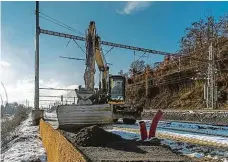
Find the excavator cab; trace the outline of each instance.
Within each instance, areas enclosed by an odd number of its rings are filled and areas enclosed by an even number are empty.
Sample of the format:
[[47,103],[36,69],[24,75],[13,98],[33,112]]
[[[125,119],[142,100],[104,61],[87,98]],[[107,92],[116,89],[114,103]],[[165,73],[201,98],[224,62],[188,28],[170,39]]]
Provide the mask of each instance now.
[[124,104],[125,98],[125,77],[118,75],[114,75],[109,77],[109,103],[116,104]]
[[119,118],[124,120],[122,121],[126,124],[135,124],[135,123],[137,119],[140,120],[141,118],[142,108],[134,106],[135,105],[128,104],[125,102],[126,98],[125,93],[125,84],[126,80],[124,76],[118,75],[110,75],[109,78],[109,95],[108,102],[110,105],[112,113],[112,116],[113,122],[117,122]]

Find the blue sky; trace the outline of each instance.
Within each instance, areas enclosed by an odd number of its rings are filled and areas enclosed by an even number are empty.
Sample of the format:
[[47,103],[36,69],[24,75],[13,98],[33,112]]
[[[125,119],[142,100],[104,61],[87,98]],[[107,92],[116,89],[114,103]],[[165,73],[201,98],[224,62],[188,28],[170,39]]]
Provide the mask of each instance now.
[[[102,40],[168,52],[176,52],[179,47],[179,41],[184,34],[186,28],[193,22],[205,17],[207,15],[212,15],[217,18],[228,13],[228,2],[40,2],[40,12],[44,13],[82,32],[86,30],[91,20],[96,21],[97,30]],[[1,2],[1,54],[2,76],[7,75],[7,78],[1,76],[1,79],[14,94],[13,87],[22,86],[26,86],[27,82],[31,83],[30,87],[31,89],[34,77],[34,59],[35,13],[35,2]],[[41,34],[40,39],[40,73],[41,85],[45,86],[60,86],[65,87],[77,84],[83,84],[84,63],[79,61],[60,59],[59,56],[79,57],[84,58],[85,56],[73,41],[66,47],[69,40]],[[111,73],[115,74],[122,69],[127,71],[131,62],[133,61],[133,51],[114,48],[106,57],[107,61],[113,64],[111,67]],[[77,35],[79,34],[68,30],[40,18],[40,28]],[[150,55],[146,62],[150,64],[162,60],[162,56],[156,55]],[[142,53],[136,52],[136,60]],[[77,42],[84,47],[85,42]],[[111,47],[103,46],[107,51]],[[30,93],[25,92],[26,99]]]

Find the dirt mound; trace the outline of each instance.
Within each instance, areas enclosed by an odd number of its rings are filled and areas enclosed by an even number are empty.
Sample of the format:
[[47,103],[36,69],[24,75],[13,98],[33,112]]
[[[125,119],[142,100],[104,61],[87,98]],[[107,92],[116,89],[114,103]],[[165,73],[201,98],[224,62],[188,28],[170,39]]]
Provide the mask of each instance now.
[[71,142],[72,143],[77,145],[86,147],[89,146],[104,146],[111,142],[121,141],[123,140],[121,136],[114,134],[110,132],[108,132],[101,128],[95,125],[96,126],[92,126],[81,129],[78,133],[75,134],[73,133],[63,131],[63,134],[66,135]]

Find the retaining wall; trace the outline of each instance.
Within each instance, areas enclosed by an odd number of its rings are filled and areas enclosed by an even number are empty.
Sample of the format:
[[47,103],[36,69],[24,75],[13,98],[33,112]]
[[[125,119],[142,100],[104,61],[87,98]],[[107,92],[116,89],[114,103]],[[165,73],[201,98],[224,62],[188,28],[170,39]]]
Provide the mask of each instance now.
[[79,150],[78,150],[69,142],[67,140],[59,131],[54,129],[52,126],[41,119],[40,122],[40,133],[42,140],[42,142],[47,154],[47,158],[48,162],[86,162],[86,160]]

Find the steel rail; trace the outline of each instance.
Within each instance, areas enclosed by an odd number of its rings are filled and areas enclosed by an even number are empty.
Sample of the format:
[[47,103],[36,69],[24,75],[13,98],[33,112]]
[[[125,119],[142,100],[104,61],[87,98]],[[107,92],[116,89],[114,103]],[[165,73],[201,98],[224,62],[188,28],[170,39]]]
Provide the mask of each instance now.
[[[228,148],[228,144],[216,143],[218,142],[205,140],[195,138],[179,136],[180,135],[174,135],[166,133],[161,132],[157,131],[159,132],[156,132],[156,136],[160,138],[169,139],[176,141],[178,141],[182,142],[195,144],[207,146],[213,147],[217,147]],[[141,132],[137,129],[132,128],[116,127],[112,127],[117,130],[124,131],[131,133],[135,133],[139,134]],[[201,134],[199,133],[198,133],[199,135]]]
[[204,134],[210,136],[224,137],[228,138],[228,135],[224,135],[212,133],[203,132],[190,130],[182,129],[174,128],[166,127],[158,126],[157,128],[165,130],[172,130],[182,132],[186,132],[200,134]]

